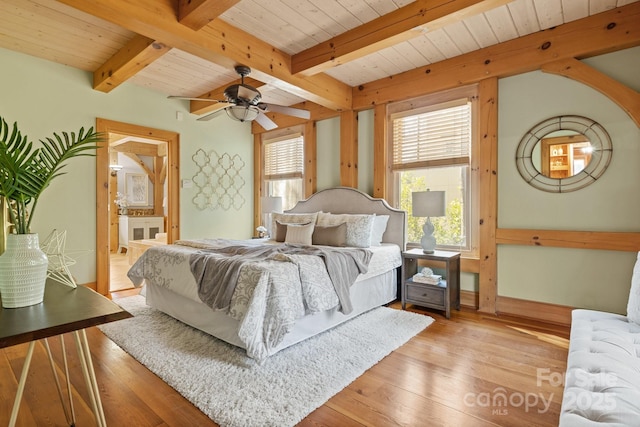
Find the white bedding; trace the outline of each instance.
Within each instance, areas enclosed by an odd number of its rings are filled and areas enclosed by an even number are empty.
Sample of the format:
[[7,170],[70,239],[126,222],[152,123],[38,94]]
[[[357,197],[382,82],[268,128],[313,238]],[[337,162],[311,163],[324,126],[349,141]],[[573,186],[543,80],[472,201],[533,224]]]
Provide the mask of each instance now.
[[[237,334],[248,355],[260,361],[277,351],[298,319],[306,315],[330,310],[339,305],[337,297],[322,261],[316,257],[302,255],[306,268],[298,270],[298,263],[267,260],[243,266],[229,309],[224,314],[239,322]],[[232,244],[263,245],[265,240],[230,241],[225,239],[183,241],[181,245],[169,245],[149,248],[129,271],[129,276],[138,287],[144,278],[147,285],[169,291],[195,303],[202,304],[198,294],[198,288],[189,265],[190,255],[201,248],[227,246]],[[367,273],[360,275],[356,281],[363,281],[393,270],[401,264],[400,251],[397,245],[386,244],[369,248],[373,253]]]
[[[202,239],[188,241],[194,246],[172,245],[150,248],[144,253],[148,256],[161,257],[163,262],[158,262],[154,267],[148,266],[154,269],[153,276],[157,278],[153,285],[161,286],[196,302],[202,302],[198,296],[197,286],[189,266],[189,257],[199,247],[204,248],[214,246],[222,247],[231,244],[247,244],[251,245],[270,244],[276,244],[277,242],[254,239],[236,241],[224,239]],[[375,246],[367,248],[373,252],[367,273],[359,275],[356,281],[364,280],[394,269],[401,265],[401,255],[397,245],[384,243],[380,246]],[[173,254],[173,259],[164,256],[169,251]],[[133,281],[138,286],[143,283]],[[182,261],[177,263],[179,257]],[[158,252],[157,256],[154,251]]]

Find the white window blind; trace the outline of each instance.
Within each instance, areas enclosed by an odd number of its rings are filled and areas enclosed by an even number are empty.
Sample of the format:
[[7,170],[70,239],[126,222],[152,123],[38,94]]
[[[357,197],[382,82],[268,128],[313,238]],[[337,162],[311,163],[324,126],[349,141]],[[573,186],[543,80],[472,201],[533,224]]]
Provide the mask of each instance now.
[[471,104],[466,99],[453,105],[449,104],[441,108],[430,106],[427,111],[415,110],[392,115],[393,159],[392,169],[396,170],[420,168],[459,164],[468,164],[470,160],[471,138]]
[[303,178],[304,166],[304,141],[302,135],[297,135],[293,137],[290,136],[282,139],[266,141],[264,147],[264,168],[265,180],[272,180],[298,178]]

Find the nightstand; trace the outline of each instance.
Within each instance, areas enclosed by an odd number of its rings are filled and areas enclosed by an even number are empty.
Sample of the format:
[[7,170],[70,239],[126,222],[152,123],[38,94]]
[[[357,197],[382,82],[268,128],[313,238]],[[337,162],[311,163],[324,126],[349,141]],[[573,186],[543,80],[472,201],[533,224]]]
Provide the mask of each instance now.
[[[450,313],[452,304],[458,311],[460,307],[460,252],[436,251],[432,254],[426,254],[419,248],[402,252],[402,285],[401,294],[402,308],[405,309],[407,303],[438,309],[445,311],[446,318],[450,318]],[[411,279],[419,270],[418,265],[419,261],[427,267],[444,269],[443,280],[440,285],[434,285],[416,282]]]

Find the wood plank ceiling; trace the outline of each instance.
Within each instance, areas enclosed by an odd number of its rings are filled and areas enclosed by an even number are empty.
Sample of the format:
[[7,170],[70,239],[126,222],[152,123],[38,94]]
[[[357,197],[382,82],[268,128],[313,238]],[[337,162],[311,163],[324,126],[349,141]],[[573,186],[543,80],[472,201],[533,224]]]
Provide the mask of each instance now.
[[[3,18],[0,46],[94,73],[94,87],[105,92],[114,90],[125,81],[169,95],[220,97],[224,88],[238,79],[232,65],[242,63],[253,67],[252,77],[262,93],[264,102],[291,105],[308,100],[336,110],[350,109],[352,88],[452,58],[632,3],[639,0],[244,0],[139,0],[132,2],[121,0],[0,0],[0,14]],[[200,114],[211,110],[209,105],[201,106],[191,103],[191,111]]]

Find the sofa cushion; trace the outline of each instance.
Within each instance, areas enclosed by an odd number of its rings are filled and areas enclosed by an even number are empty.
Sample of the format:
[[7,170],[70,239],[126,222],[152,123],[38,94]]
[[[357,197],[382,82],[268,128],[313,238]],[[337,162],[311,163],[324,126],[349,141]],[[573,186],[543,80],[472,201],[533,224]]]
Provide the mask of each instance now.
[[631,322],[623,315],[587,310],[573,310],[572,315],[572,324],[563,398],[560,419],[560,427],[583,426],[626,426],[637,425],[640,418],[640,325]]
[[628,300],[627,311],[627,315],[628,319],[637,324],[640,325],[640,252],[639,252],[633,271],[631,283],[631,287]]

